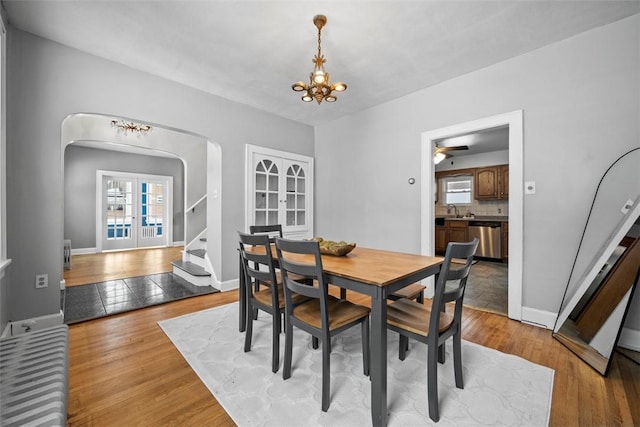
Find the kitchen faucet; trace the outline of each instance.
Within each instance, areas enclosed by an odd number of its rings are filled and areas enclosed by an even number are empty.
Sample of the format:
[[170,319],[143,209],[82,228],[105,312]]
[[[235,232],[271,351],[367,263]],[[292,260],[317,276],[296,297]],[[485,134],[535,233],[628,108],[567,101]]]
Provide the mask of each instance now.
[[457,206],[454,204],[448,204],[447,207],[447,211],[448,215],[451,211],[451,208],[455,209],[454,210],[455,216],[456,218],[459,217],[459,214]]

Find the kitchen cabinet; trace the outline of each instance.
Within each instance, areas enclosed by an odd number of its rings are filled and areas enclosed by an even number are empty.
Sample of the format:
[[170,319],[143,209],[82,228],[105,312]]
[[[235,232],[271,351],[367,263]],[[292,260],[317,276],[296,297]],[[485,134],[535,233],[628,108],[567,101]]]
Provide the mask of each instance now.
[[501,258],[504,263],[508,262],[508,222],[502,222],[501,225]]
[[499,200],[508,199],[509,173],[509,169],[508,165],[497,165],[499,166],[494,166],[478,168],[475,169],[475,189],[474,197],[478,200]]
[[442,254],[446,251],[447,241],[448,241],[447,236],[447,229],[445,225],[435,225],[435,254]]
[[468,242],[468,221],[460,220],[445,220],[443,225],[435,225],[435,254],[444,254],[449,242]]
[[500,199],[509,199],[509,165],[500,165],[499,168],[499,174],[500,181],[499,185],[500,191]]
[[468,221],[447,221],[448,235],[448,242],[468,242]]

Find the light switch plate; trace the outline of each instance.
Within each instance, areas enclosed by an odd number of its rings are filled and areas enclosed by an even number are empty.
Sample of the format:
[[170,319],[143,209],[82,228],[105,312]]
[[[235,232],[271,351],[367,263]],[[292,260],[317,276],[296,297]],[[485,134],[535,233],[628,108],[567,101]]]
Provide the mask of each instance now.
[[628,199],[625,203],[621,209],[621,211],[623,214],[627,214],[634,203],[634,201],[630,199]]
[[536,185],[535,181],[528,181],[526,182],[525,183],[525,194],[535,194],[536,192]]

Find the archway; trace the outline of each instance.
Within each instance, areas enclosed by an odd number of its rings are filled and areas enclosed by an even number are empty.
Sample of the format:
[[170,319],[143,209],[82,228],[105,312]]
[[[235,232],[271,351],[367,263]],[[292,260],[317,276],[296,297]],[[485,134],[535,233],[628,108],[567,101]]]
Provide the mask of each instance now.
[[[207,260],[211,268],[211,286],[220,289],[222,285],[216,273],[221,271],[221,146],[203,136],[186,131],[151,123],[145,123],[121,117],[87,113],[78,113],[66,117],[62,123],[61,141],[63,154],[67,146],[74,143],[109,150],[131,152],[149,155],[174,157],[182,161],[184,166],[184,229],[185,249],[205,233],[207,240]],[[203,218],[195,213],[207,212],[203,225],[197,225]],[[64,171],[64,154],[61,158],[63,173]],[[64,201],[64,184],[62,190],[62,200]],[[64,224],[61,224],[62,231],[64,236]],[[64,202],[61,207],[64,216]],[[131,127],[121,126],[131,123]]]

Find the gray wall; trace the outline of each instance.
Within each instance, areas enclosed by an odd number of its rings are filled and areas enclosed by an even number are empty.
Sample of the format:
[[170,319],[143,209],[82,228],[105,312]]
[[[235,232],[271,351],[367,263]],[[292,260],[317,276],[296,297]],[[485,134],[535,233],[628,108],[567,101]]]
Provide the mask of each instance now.
[[72,249],[91,248],[97,247],[96,236],[96,170],[103,170],[134,173],[169,176],[173,176],[173,242],[184,241],[184,196],[183,165],[179,159],[141,155],[72,145],[66,147],[64,154],[64,238],[72,240]]
[[[598,180],[609,165],[625,152],[640,145],[640,14],[451,80],[329,124],[316,127],[315,155],[316,159],[316,233],[328,238],[355,241],[360,245],[416,252],[420,250],[420,185],[408,185],[407,179],[414,176],[420,184],[421,160],[421,133],[427,131],[518,110],[524,110],[524,181],[537,181],[537,194],[524,197],[524,222],[523,305],[534,310],[557,314]],[[637,293],[626,326],[640,331],[639,298]]]
[[[312,156],[314,139],[313,128],[269,114],[83,53],[10,27],[8,35],[7,134],[7,234],[8,256],[14,261],[7,271],[9,283],[9,316],[16,320],[60,312],[58,285],[63,273],[61,253],[63,223],[62,212],[63,181],[60,125],[66,116],[80,112],[111,114],[186,130],[206,137],[222,146],[222,272],[216,272],[222,281],[237,278],[237,231],[244,228],[244,144],[252,144]],[[47,272],[50,284],[48,288],[35,290],[34,275]]]

